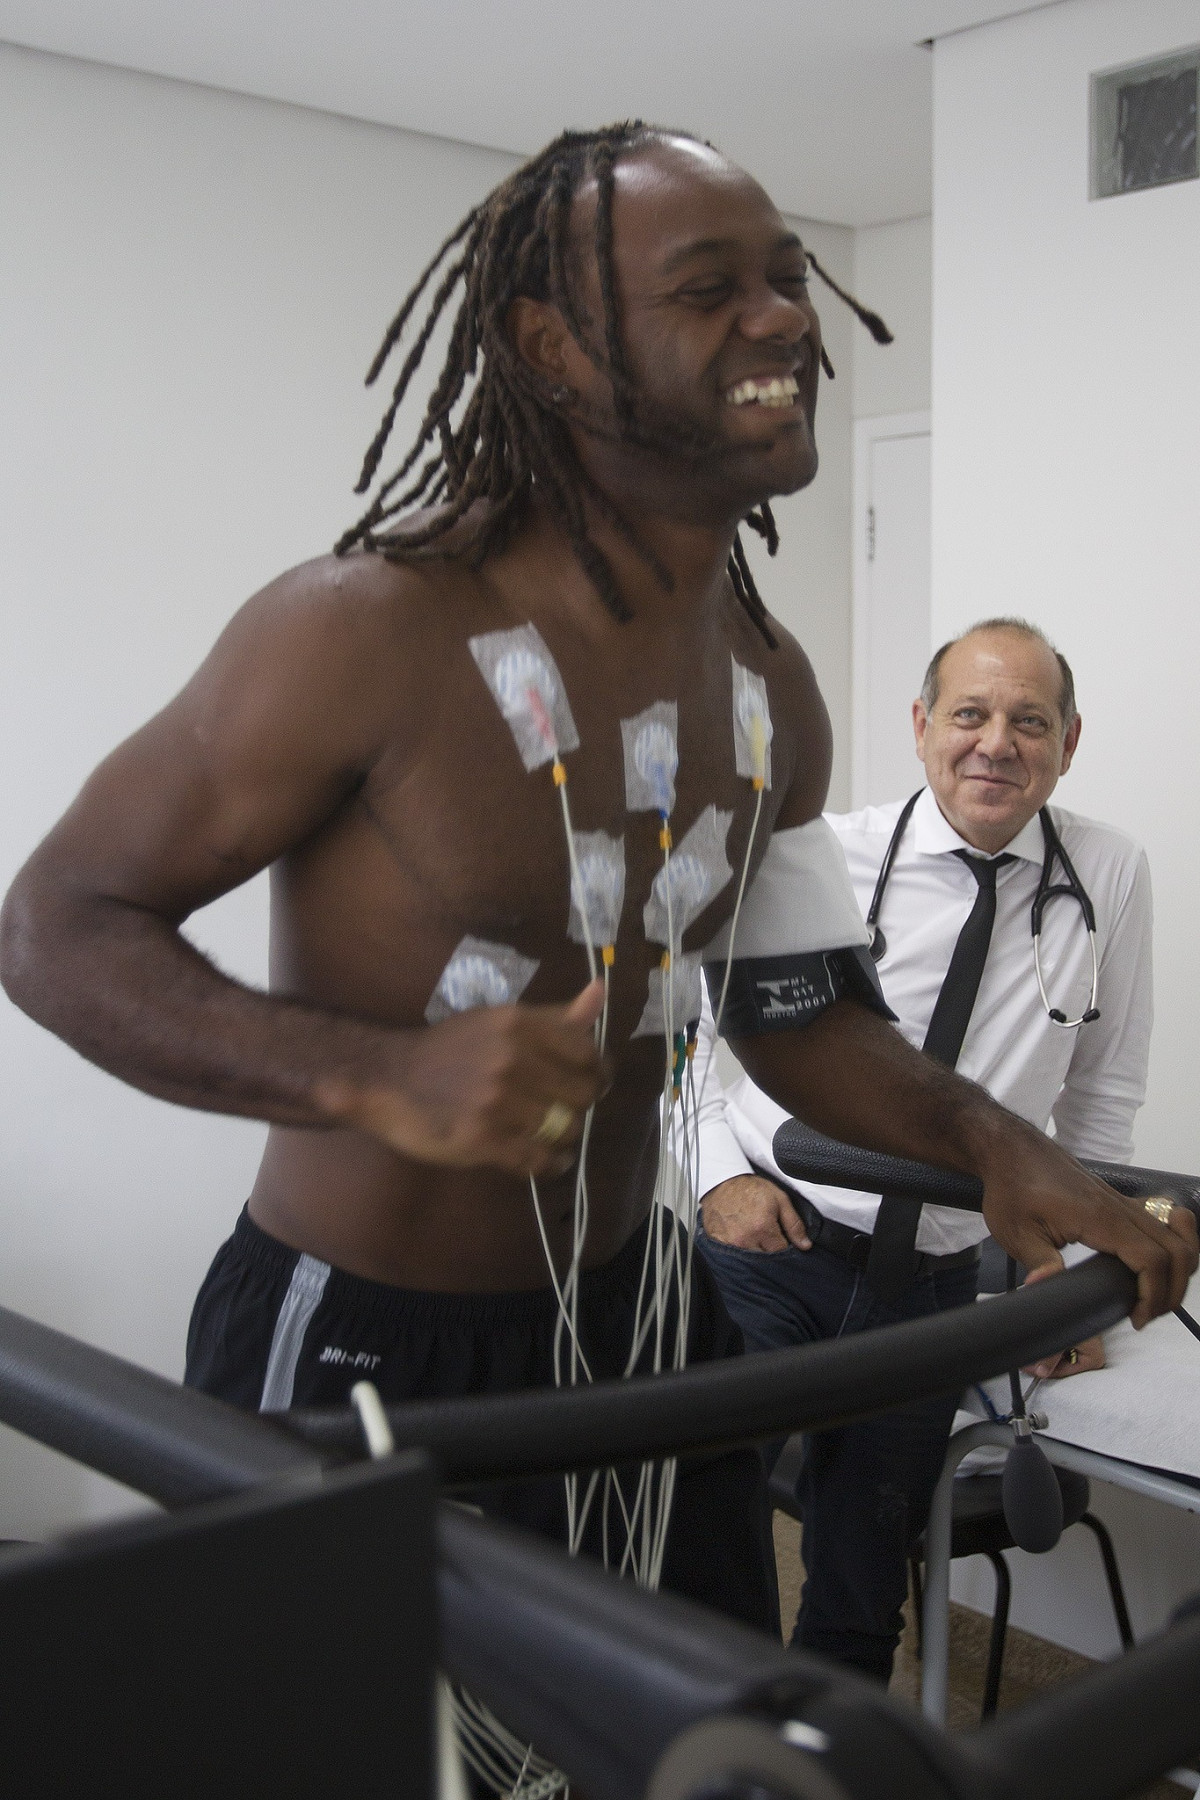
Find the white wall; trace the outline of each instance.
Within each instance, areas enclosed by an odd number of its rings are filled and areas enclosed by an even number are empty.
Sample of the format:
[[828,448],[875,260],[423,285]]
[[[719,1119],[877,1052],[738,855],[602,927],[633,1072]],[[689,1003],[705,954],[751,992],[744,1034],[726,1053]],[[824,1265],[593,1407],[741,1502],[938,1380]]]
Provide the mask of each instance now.
[[[937,43],[935,52],[933,450],[933,618],[935,642],[986,613],[1023,612],[1052,634],[1076,668],[1084,731],[1077,764],[1059,791],[1065,804],[1125,827],[1148,847],[1156,892],[1157,1015],[1148,1101],[1135,1134],[1139,1161],[1189,1170],[1200,1169],[1200,1041],[1195,1028],[1200,972],[1195,896],[1200,878],[1195,798],[1200,736],[1194,677],[1200,653],[1200,335],[1196,330],[1200,266],[1200,181],[1088,202],[1088,74],[1194,43],[1200,38],[1198,0],[1065,0],[1060,4]],[[1171,1599],[1200,1586],[1200,1523],[1142,1508],[1140,1531],[1128,1528],[1129,1501],[1118,1501],[1134,1585],[1159,1623]],[[1013,1616],[1043,1632],[1057,1605],[1064,1641],[1099,1648],[1055,1572],[1066,1549],[1032,1567]]]
[[[382,403],[363,391],[362,374],[396,302],[451,223],[513,164],[510,158],[278,105],[11,49],[0,49],[0,166],[4,166],[0,308],[3,530],[6,621],[0,712],[5,780],[0,786],[0,880],[6,881],[97,759],[178,688],[240,600],[280,569],[328,548],[357,506],[350,489]],[[194,1114],[142,1097],[84,1063],[5,1003],[0,1011],[0,1300],[172,1375],[180,1374],[190,1298],[248,1191],[263,1134],[257,1125]],[[33,1533],[111,1502],[95,1479],[9,1439],[0,1468],[0,1535]],[[198,918],[197,932],[235,972],[265,977],[265,897],[261,881]]]
[[[450,225],[513,165],[504,155],[318,113],[0,46],[0,566],[4,571],[4,652],[0,668],[0,888],[65,805],[96,760],[179,687],[240,601],[276,571],[326,549],[359,507],[350,490],[382,405],[361,377],[395,305]],[[0,1005],[0,1301],[177,1377],[192,1295],[249,1190],[262,1129],[152,1102],[87,1065],[1,1000]],[[784,548],[763,574],[768,601],[809,642],[847,743],[850,320],[836,302],[824,310],[843,380],[824,397],[820,423],[824,466],[817,490],[780,506]],[[0,1432],[0,1536],[35,1534],[121,1503],[106,1483]],[[265,975],[265,907],[261,881],[197,918],[197,934],[231,970],[258,981]],[[818,226],[812,239],[840,278],[850,279],[851,233]]]
[[930,408],[932,333],[932,220],[927,216],[859,229],[855,232],[854,291],[858,299],[881,314],[894,334],[894,343],[880,347],[866,333],[860,333],[855,348],[853,375],[853,414],[855,419],[926,411]]
[[1196,330],[1200,261],[1200,181],[1089,203],[1087,173],[1088,72],[1200,39],[1199,0],[1066,0],[1063,4],[938,43],[935,55],[934,622],[939,637],[987,612],[1023,611],[1051,632],[1075,667],[1084,728],[1078,762],[1061,790],[1064,803],[1119,823],[1147,844],[1156,887],[1157,1018],[1150,1096],[1137,1133],[1138,1154],[1150,1163],[1200,1168],[1200,1117],[1195,1104],[1200,1049],[1194,1020],[1200,969],[1194,898],[1200,869],[1191,812],[1200,736],[1194,676],[1200,644],[1200,452],[1200,335]]

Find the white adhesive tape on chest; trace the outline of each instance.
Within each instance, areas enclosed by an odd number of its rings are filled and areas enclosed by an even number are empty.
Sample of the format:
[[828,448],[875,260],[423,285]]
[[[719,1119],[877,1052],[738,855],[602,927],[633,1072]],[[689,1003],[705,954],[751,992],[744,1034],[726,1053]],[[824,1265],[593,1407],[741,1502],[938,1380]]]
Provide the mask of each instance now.
[[426,1022],[437,1023],[453,1014],[478,1008],[505,1005],[516,1001],[528,985],[539,965],[537,961],[523,956],[510,947],[466,936],[459,943],[441,976],[425,1011]]
[[719,811],[711,804],[703,810],[657,874],[643,912],[646,940],[676,950],[688,926],[730,882],[733,872],[726,853],[726,842],[734,814],[730,811]]
[[582,904],[573,882],[568,930],[571,940],[578,943],[591,942],[594,947],[615,944],[624,902],[626,867],[624,840],[600,831],[575,833],[576,857],[582,891]]
[[470,651],[510,728],[525,767],[530,772],[552,761],[560,754],[578,748],[579,739],[560,672],[547,645],[536,628],[532,624],[470,638]]
[[773,731],[765,679],[746,668],[731,657],[733,681],[732,694],[735,765],[738,776],[759,781],[766,790],[771,788],[771,743]]
[[674,956],[669,974],[660,967],[649,971],[648,994],[641,1018],[632,1035],[636,1038],[647,1036],[663,1036],[667,1029],[665,997],[669,987],[672,1004],[671,1032],[673,1037],[698,1021],[701,1011],[701,958],[698,953]]
[[630,811],[654,811],[669,817],[675,802],[675,777],[678,765],[678,703],[661,701],[653,704],[635,717],[621,720],[627,804]]

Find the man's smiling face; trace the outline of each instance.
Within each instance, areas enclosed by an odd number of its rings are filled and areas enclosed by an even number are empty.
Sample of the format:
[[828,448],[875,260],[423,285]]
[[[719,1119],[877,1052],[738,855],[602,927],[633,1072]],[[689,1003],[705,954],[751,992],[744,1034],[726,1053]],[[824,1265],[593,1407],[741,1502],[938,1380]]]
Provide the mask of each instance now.
[[[820,326],[808,294],[806,262],[800,243],[757,183],[714,151],[687,139],[656,138],[620,159],[616,167],[613,212],[613,263],[625,359],[651,430],[660,423],[698,445],[698,455],[685,459],[692,479],[717,488],[735,511],[806,485],[816,473],[817,453],[813,430],[819,376]],[[603,316],[596,261],[590,253],[595,212],[595,187],[584,189],[577,200],[573,234],[583,303],[593,334]],[[609,409],[606,381],[586,381],[590,403]]]
[[973,631],[947,650],[940,663],[937,699],[929,710],[919,699],[913,707],[917,752],[943,816],[971,845],[992,855],[1004,848],[1048,800],[1060,776],[1069,768],[1080,733],[1078,713],[1069,723],[1062,718],[1062,675],[1054,652],[1040,639],[1004,628]]

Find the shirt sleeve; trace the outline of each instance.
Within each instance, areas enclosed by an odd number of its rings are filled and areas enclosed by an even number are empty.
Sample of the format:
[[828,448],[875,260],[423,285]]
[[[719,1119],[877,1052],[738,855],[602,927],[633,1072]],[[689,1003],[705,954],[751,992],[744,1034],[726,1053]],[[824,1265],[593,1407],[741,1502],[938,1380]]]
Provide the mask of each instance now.
[[698,1186],[701,1197],[724,1181],[754,1172],[727,1120],[725,1093],[719,1077],[716,1061],[717,1038],[709,998],[704,993],[693,1068],[698,1104],[696,1114],[699,1144]]
[[1152,897],[1150,872],[1145,853],[1140,850],[1100,956],[1097,997],[1100,1019],[1079,1028],[1067,1076],[1052,1113],[1057,1141],[1072,1154],[1103,1161],[1130,1162],[1133,1156],[1133,1122],[1145,1097],[1153,1008],[1152,985]]

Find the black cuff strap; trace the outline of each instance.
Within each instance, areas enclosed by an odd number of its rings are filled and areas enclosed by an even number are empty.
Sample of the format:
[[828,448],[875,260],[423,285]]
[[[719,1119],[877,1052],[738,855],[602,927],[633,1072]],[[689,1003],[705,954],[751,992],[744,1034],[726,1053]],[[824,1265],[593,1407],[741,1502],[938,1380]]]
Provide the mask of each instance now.
[[[843,997],[851,997],[892,1022],[897,1018],[885,1001],[874,964],[865,946],[848,946],[827,951],[733,960],[723,1015],[717,1026],[722,1037],[750,1037],[777,1030],[794,1030],[813,1022],[823,1011]],[[715,1012],[725,977],[724,962],[705,963],[704,972],[711,1002]]]

